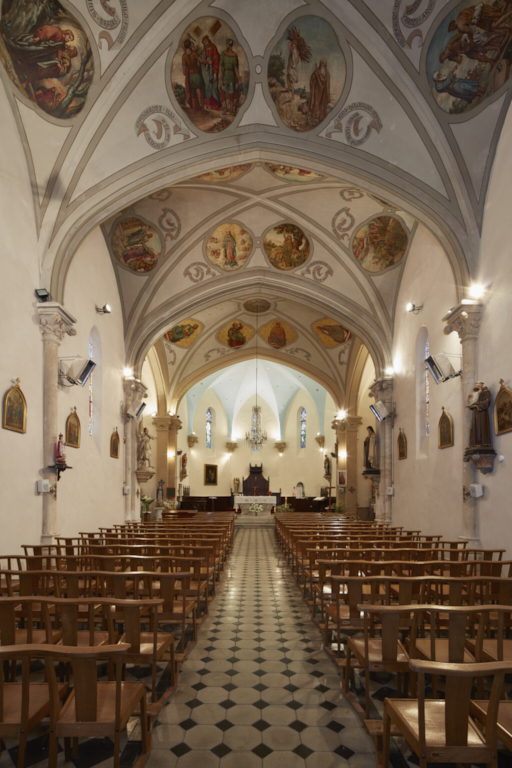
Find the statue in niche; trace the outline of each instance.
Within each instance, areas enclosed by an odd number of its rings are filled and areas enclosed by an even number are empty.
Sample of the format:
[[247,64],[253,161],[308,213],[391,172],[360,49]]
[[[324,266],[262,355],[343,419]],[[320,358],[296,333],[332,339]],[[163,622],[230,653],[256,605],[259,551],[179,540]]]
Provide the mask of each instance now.
[[472,413],[469,448],[485,447],[491,447],[491,440],[489,418],[488,410],[491,403],[491,394],[489,390],[482,381],[477,381],[473,391],[468,397],[468,407]]
[[182,475],[186,474],[187,472],[187,463],[188,459],[187,457],[187,453],[184,453],[181,458],[181,471]]
[[377,464],[376,441],[376,436],[373,427],[369,426],[367,428],[367,436],[364,442],[364,466],[365,470],[378,469]]
[[151,467],[152,454],[150,441],[156,439],[150,435],[147,428],[142,428],[142,421],[139,426],[138,441],[138,456],[139,468]]
[[163,479],[159,481],[156,493],[156,500],[158,505],[162,504],[164,500],[164,481]]
[[331,465],[329,457],[325,454],[324,461],[324,475],[327,476],[331,476]]

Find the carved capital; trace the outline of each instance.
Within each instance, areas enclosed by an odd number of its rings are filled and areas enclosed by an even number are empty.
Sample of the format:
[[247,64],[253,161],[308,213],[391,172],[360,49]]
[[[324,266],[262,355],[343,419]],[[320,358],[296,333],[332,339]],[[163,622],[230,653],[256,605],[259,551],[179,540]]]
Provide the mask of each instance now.
[[325,436],[323,435],[317,435],[315,438],[316,441],[321,449],[323,449],[325,445]]
[[345,419],[346,423],[346,428],[347,432],[357,432],[359,427],[362,422],[362,417],[356,416],[348,417]]
[[147,392],[147,388],[138,380],[132,377],[124,378],[123,385],[125,398],[124,405],[124,410],[127,410],[135,400],[142,400]]
[[238,445],[239,444],[235,441],[227,441],[226,444],[226,448],[229,454],[231,454],[237,449]]
[[458,333],[461,342],[471,339],[477,339],[481,321],[483,305],[478,303],[467,300],[451,310],[442,318],[446,325],[444,329],[444,334],[448,335],[454,332]]
[[182,428],[182,423],[178,415],[173,415],[168,418],[170,419],[169,428],[170,431],[175,433]]
[[331,424],[332,429],[337,433],[341,433],[345,432],[346,426],[346,419],[334,419]]
[[168,431],[170,428],[170,424],[171,416],[157,416],[153,418],[152,424],[156,427],[156,431]]
[[390,377],[386,377],[381,379],[376,380],[373,385],[369,389],[369,395],[374,398],[376,402],[381,401],[386,404],[392,404],[394,379]]
[[196,443],[197,443],[199,439],[197,435],[193,434],[189,434],[187,437],[188,445],[189,448],[193,448]]
[[276,441],[274,445],[275,449],[277,449],[280,454],[284,453],[284,451],[287,447],[287,443],[283,441]]
[[44,342],[53,342],[59,346],[65,335],[74,336],[77,332],[73,325],[77,320],[57,302],[37,303],[37,310],[40,317],[40,327]]

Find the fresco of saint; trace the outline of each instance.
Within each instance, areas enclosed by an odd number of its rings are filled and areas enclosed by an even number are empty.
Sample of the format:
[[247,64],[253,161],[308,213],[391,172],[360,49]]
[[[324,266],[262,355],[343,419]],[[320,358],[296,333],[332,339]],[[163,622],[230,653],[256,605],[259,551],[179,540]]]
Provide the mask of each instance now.
[[150,225],[138,218],[130,218],[120,222],[115,229],[111,241],[111,247],[115,257],[122,264],[135,272],[144,274],[154,269],[162,252],[162,245],[159,235]]
[[264,248],[271,263],[275,268],[282,270],[291,270],[303,264],[308,258],[310,251],[310,245],[308,240],[303,231],[295,225],[291,224],[280,224],[273,228],[265,235],[264,244]]
[[208,239],[206,243],[206,254],[211,263],[218,267],[223,271],[230,272],[236,271],[244,265],[253,248],[253,241],[251,236],[248,231],[238,224],[231,222],[226,222],[217,227]]
[[352,244],[353,254],[365,270],[371,272],[379,272],[395,264],[403,257],[408,245],[408,235],[399,221],[393,217],[387,216],[380,216],[367,223],[356,232]]

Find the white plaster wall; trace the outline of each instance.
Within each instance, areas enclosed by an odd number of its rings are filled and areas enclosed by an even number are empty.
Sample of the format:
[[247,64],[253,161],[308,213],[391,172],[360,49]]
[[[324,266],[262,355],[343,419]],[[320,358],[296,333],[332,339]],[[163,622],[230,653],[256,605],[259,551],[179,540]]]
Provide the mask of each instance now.
[[[484,306],[478,342],[478,355],[477,374],[490,389],[493,397],[492,406],[502,378],[508,388],[512,389],[512,358],[510,342],[510,324],[512,317],[511,293],[512,287],[512,266],[509,224],[512,213],[512,200],[510,192],[510,180],[512,172],[512,113],[509,109],[498,146],[487,195],[483,225],[481,252],[481,270],[477,280],[485,283],[488,289],[483,300]],[[494,450],[506,457],[502,464],[496,459],[492,475],[475,474],[475,481],[484,487],[484,496],[477,500],[477,528],[483,547],[506,547],[508,559],[512,554],[512,529],[510,523],[510,502],[512,487],[512,433],[494,436],[493,413],[490,412],[491,430]]]
[[[263,464],[263,475],[270,480],[270,489],[291,498],[295,486],[299,481],[303,482],[307,496],[317,496],[325,483],[323,476],[323,452],[314,438],[321,430],[317,412],[313,399],[307,391],[301,390],[296,394],[290,405],[286,414],[283,440],[288,444],[282,457],[273,446],[278,429],[277,421],[269,405],[259,397],[258,402],[262,409],[262,424],[268,435],[268,441],[261,451],[255,452],[245,446],[245,433],[249,426],[254,398],[250,398],[241,409],[234,426],[234,431],[238,436],[238,447],[231,455],[227,452],[226,443],[229,439],[227,418],[222,402],[210,389],[199,401],[194,418],[194,431],[200,440],[192,449],[188,448],[186,431],[187,415],[185,398],[179,408],[180,418],[185,428],[179,432],[178,441],[179,448],[188,452],[188,476],[184,482],[190,485],[191,495],[229,495],[233,486],[233,478],[238,477],[241,481],[248,476],[250,464]],[[335,407],[332,399],[328,394],[323,428],[326,439],[326,450],[333,450],[334,434],[330,428],[331,421],[335,416]],[[298,431],[298,412],[302,406],[307,409],[307,449],[301,449]],[[205,449],[205,413],[209,406],[214,412],[214,427],[212,449]],[[218,465],[218,485],[215,489],[204,485],[204,467],[205,463]]]
[[[96,228],[80,246],[69,269],[65,286],[64,305],[77,320],[76,324],[77,336],[64,338],[59,351],[61,357],[75,355],[88,357],[88,340],[92,328],[96,328],[101,344],[101,365],[93,372],[93,397],[94,409],[93,434],[89,436],[88,427],[89,384],[67,388],[59,387],[59,428],[64,434],[67,417],[75,405],[81,422],[81,445],[79,449],[67,448],[67,463],[74,468],[65,472],[58,485],[58,507],[57,530],[62,535],[76,535],[80,531],[93,531],[105,526],[124,522],[124,498],[122,494],[124,467],[123,421],[121,415],[123,368],[125,363],[123,321],[117,286],[109,255],[100,229]],[[121,438],[119,459],[110,458],[110,441],[113,429],[117,427]],[[110,315],[98,315],[94,305],[102,306],[108,302],[113,310]]]
[[16,378],[20,378],[20,385],[27,401],[27,430],[25,434],[0,429],[1,525],[1,554],[19,553],[22,545],[39,543],[42,529],[42,500],[36,490],[36,481],[40,478],[43,459],[42,440],[43,419],[42,412],[43,397],[42,382],[43,347],[36,308],[35,289],[41,287],[35,221],[31,186],[24,153],[11,109],[6,97],[3,84],[0,84],[1,137],[3,150],[0,154],[0,205],[2,213],[2,247],[0,253],[3,289],[0,310],[1,363],[0,370],[0,391],[2,399]]
[[[424,403],[417,403],[416,386],[416,345],[418,333],[423,325],[428,329],[431,353],[442,351],[460,353],[461,349],[457,334],[444,336],[442,318],[457,301],[452,272],[445,254],[434,236],[422,226],[419,226],[409,254],[398,296],[393,349],[393,360],[395,371],[394,399],[396,406],[393,439],[395,497],[393,501],[393,523],[415,529],[421,529],[424,533],[441,534],[448,539],[456,539],[462,532],[461,507],[462,480],[461,443],[461,379],[457,378],[438,385],[430,378],[430,435],[422,444],[422,452],[417,452],[417,420],[424,429]],[[454,420],[455,446],[441,450],[438,447],[438,424],[443,405]],[[396,448],[399,428],[406,434],[408,448],[407,460],[398,461]],[[407,313],[406,306],[409,301],[424,308],[417,314]],[[421,409],[421,418],[417,419],[417,407]]]

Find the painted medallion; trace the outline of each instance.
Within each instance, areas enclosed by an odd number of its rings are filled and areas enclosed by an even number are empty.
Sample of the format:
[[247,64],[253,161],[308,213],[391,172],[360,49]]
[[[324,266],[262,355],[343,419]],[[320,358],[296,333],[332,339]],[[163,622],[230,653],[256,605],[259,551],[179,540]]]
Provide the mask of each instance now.
[[290,270],[303,264],[308,258],[310,251],[310,244],[304,232],[297,226],[292,224],[287,223],[285,224],[280,224],[268,231],[264,240],[264,248],[271,263],[276,268],[282,270]]
[[286,322],[279,318],[272,320],[260,329],[259,334],[271,347],[278,350],[283,348],[292,342],[297,338],[297,334]]
[[163,339],[183,348],[189,348],[195,341],[202,330],[203,326],[200,322],[191,318],[188,318],[176,325],[164,334]]
[[495,93],[511,77],[512,49],[510,44],[512,35],[512,9],[509,3],[476,2],[472,0],[462,0],[443,19],[430,43],[426,63],[427,75],[434,99],[442,110],[452,115],[469,112]]
[[224,182],[233,180],[250,169],[252,164],[248,163],[249,164],[242,164],[223,168],[203,174],[196,176],[197,179],[210,182]]
[[94,66],[91,47],[84,31],[74,16],[56,0],[3,0],[0,27],[0,58],[11,80],[21,92],[38,105],[44,112],[61,119],[71,119],[83,109],[94,74]]
[[125,266],[137,273],[145,273],[151,271],[156,265],[162,250],[162,244],[158,233],[146,222],[136,217],[130,217],[118,223],[112,236],[111,243],[112,252],[118,261]]
[[268,84],[271,96],[275,103],[280,116],[287,127],[299,132],[304,132],[314,129],[328,116],[339,100],[346,80],[346,61],[335,33],[326,20],[314,16],[305,16],[294,21],[289,25],[274,48],[270,57],[268,67]]
[[172,89],[178,104],[195,126],[204,132],[215,133],[223,131],[232,123],[246,99],[249,85],[249,65],[244,51],[232,29],[222,20],[214,17],[202,17],[191,23],[184,32],[173,60],[171,72]]
[[218,341],[234,349],[244,346],[255,334],[255,330],[243,322],[239,319],[235,319],[223,328],[217,335]]
[[356,232],[352,244],[353,254],[364,269],[370,272],[380,272],[400,261],[406,251],[408,243],[408,236],[401,223],[396,219],[390,216],[380,216],[367,223]]
[[243,306],[246,311],[253,313],[263,313],[269,310],[271,306],[270,302],[264,299],[253,299],[245,302]]
[[315,181],[324,177],[320,174],[286,165],[279,165],[266,163],[266,166],[274,175],[287,181],[294,182],[304,182]]
[[246,260],[253,248],[253,243],[251,235],[239,224],[226,222],[217,227],[208,240],[206,244],[206,253],[210,262],[224,271],[229,272],[233,272],[244,266]]

